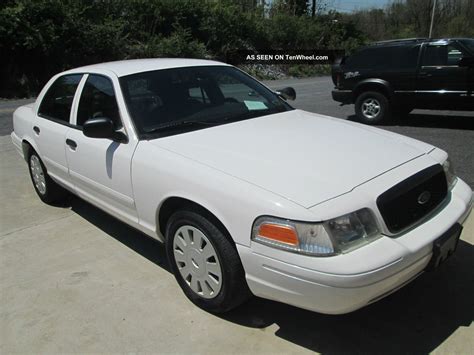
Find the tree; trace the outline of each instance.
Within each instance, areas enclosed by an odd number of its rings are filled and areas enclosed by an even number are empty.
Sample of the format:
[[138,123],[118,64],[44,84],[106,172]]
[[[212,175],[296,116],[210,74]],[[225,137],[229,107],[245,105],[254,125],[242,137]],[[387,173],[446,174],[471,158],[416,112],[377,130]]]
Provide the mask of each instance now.
[[307,15],[309,10],[309,0],[274,0],[272,7],[272,14],[279,13],[283,13],[288,15],[297,16]]

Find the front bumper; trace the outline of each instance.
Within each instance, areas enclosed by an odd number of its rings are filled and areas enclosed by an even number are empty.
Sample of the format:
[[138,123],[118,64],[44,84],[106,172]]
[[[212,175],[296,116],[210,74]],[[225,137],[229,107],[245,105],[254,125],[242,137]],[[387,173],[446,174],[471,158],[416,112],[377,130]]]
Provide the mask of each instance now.
[[343,314],[359,309],[386,296],[407,284],[423,272],[431,258],[434,241],[456,223],[463,223],[467,218],[472,208],[472,191],[461,179],[452,190],[450,202],[431,219],[397,238],[383,237],[372,243],[346,254],[330,257],[313,257],[295,254],[275,249],[253,242],[250,247],[238,245],[238,250],[244,266],[249,287],[254,294],[261,297],[271,299],[321,313],[334,314]]
[[340,102],[343,104],[349,104],[353,103],[353,94],[351,90],[342,90],[334,89],[336,90],[332,90],[332,97],[334,101]]

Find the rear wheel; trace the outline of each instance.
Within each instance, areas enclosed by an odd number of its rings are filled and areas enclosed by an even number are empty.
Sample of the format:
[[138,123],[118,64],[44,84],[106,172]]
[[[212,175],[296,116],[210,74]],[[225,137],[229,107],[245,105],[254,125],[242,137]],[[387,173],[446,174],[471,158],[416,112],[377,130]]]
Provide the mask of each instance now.
[[50,204],[58,201],[62,199],[67,195],[66,191],[50,178],[44,165],[40,158],[36,152],[31,149],[28,156],[28,161],[29,171],[32,183],[35,190],[40,199],[45,203]]
[[356,114],[360,122],[371,125],[382,124],[386,123],[391,119],[390,105],[389,101],[386,96],[378,92],[370,92],[362,92],[357,98],[355,104],[355,108]]
[[219,313],[225,312],[238,306],[251,295],[245,280],[245,274],[236,249],[231,240],[209,219],[193,211],[178,211],[171,216],[166,228],[166,246],[168,258],[175,277],[186,296],[197,306],[210,312]]

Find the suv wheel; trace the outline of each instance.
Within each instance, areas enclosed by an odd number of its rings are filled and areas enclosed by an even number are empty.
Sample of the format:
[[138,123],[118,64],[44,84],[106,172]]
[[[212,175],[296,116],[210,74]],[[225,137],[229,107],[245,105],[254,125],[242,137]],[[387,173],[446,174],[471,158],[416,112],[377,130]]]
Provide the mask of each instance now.
[[166,248],[169,262],[178,283],[188,298],[199,307],[210,312],[221,313],[233,309],[242,303],[251,295],[245,279],[245,274],[236,249],[232,242],[211,220],[196,212],[183,210],[176,212],[170,217],[166,230]]
[[390,116],[390,105],[388,100],[386,96],[378,92],[364,92],[357,97],[355,104],[355,108],[356,114],[360,122],[372,125],[385,123],[389,120]]

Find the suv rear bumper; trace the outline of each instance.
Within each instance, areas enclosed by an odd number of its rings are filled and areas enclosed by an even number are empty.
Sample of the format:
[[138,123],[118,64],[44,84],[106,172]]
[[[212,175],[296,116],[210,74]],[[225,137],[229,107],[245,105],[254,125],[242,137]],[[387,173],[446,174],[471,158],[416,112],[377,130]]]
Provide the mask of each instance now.
[[353,98],[352,91],[350,90],[340,90],[336,89],[332,91],[332,97],[334,101],[340,102],[343,104],[349,104],[353,103]]

